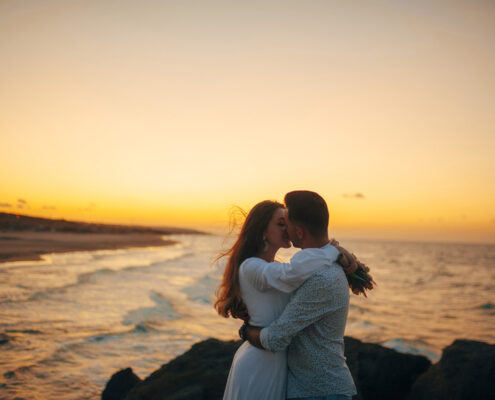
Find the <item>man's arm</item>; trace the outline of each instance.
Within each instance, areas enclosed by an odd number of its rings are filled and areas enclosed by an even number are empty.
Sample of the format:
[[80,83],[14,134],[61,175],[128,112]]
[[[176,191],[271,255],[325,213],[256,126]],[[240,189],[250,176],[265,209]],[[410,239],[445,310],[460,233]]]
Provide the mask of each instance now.
[[[281,316],[271,325],[267,328],[255,327],[245,323],[240,329],[239,334],[241,338],[250,342],[250,344],[263,350],[268,349],[274,351],[278,351],[282,350],[289,345],[294,335],[320,318],[321,314],[316,309],[324,310],[323,302],[315,302],[311,297],[302,302],[300,297],[304,297],[306,291],[301,287],[286,308]],[[277,334],[277,332],[282,333],[285,329],[285,335],[278,335],[278,340],[276,344],[270,344],[269,347],[264,347],[261,341],[261,329],[265,330],[264,335],[269,328]]]
[[[274,351],[280,351],[286,348],[290,343],[295,335],[327,314],[345,305],[346,307],[349,294],[349,290],[347,284],[343,285],[323,278],[317,275],[310,278],[299,288],[285,309],[281,316],[268,327],[264,328],[259,331],[259,343],[262,348],[268,349]],[[250,334],[249,338],[253,340],[252,344],[257,346],[257,333],[250,330]]]

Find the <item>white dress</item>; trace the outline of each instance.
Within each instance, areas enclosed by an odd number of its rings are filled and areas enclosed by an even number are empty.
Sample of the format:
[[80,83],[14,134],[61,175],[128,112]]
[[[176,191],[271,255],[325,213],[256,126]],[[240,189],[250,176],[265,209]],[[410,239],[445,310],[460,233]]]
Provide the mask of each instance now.
[[[300,286],[307,278],[321,267],[321,263],[310,263],[311,254],[305,250],[301,250],[292,257],[290,264],[273,262],[269,263],[257,257],[248,258],[240,265],[239,278],[242,298],[249,311],[251,325],[263,327],[268,326],[281,315],[289,300],[289,294]],[[223,400],[286,400],[287,372],[287,350],[276,352],[258,349],[246,341],[241,346],[235,354],[229,374],[224,394]],[[335,259],[339,253],[335,248]]]
[[[264,400],[285,400],[286,396],[287,372],[287,355],[286,350],[279,352],[274,352],[258,349],[246,341],[241,346],[235,354],[229,374],[223,400]],[[239,277],[242,297],[249,311],[250,317],[250,325],[266,327],[281,314],[288,302],[289,295],[273,288],[261,291],[255,286],[250,269],[257,266],[253,264],[269,264],[258,258],[249,258],[240,265]]]

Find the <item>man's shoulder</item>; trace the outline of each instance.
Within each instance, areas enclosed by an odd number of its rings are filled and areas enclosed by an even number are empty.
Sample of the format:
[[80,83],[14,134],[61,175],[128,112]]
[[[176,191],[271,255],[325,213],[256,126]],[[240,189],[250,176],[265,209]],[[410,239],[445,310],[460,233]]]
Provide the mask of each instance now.
[[298,264],[302,265],[306,263],[312,263],[316,262],[323,265],[327,265],[333,263],[337,258],[340,252],[333,246],[329,244],[319,248],[308,248],[300,250],[293,255],[291,259],[291,264]]
[[330,266],[326,266],[312,274],[295,292],[293,299],[298,302],[302,301],[303,302],[307,301],[323,303],[330,302],[335,303],[335,301],[341,302],[344,299],[349,298],[349,288],[346,276],[341,266],[335,263]]
[[335,262],[327,265],[316,271],[304,282],[303,286],[309,286],[315,288],[323,288],[331,286],[342,283],[347,281],[345,274],[341,266]]
[[320,269],[313,274],[310,278],[316,279],[331,280],[336,279],[341,277],[345,277],[345,273],[342,267],[336,262],[331,262],[333,263],[326,264],[325,267]]

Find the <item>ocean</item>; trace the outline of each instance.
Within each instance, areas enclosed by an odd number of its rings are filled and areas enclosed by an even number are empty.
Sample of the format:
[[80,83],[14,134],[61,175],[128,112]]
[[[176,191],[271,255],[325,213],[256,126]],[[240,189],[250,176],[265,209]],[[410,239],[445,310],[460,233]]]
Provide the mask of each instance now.
[[[10,400],[31,399],[98,399],[110,375],[123,368],[130,367],[142,378],[185,351],[195,342],[211,337],[236,340],[240,321],[218,317],[212,306],[215,290],[221,277],[224,262],[214,263],[217,254],[228,245],[228,238],[212,235],[179,235],[171,238],[179,242],[171,246],[54,254],[46,255],[42,261],[23,261],[0,264],[0,399]],[[402,352],[425,355],[434,362],[439,359],[442,349],[458,337],[495,343],[495,245],[348,240],[341,240],[341,244],[353,252],[371,268],[371,273],[379,285],[365,297],[352,295],[346,334],[367,342],[379,343]],[[288,260],[296,249],[280,251],[279,260]]]

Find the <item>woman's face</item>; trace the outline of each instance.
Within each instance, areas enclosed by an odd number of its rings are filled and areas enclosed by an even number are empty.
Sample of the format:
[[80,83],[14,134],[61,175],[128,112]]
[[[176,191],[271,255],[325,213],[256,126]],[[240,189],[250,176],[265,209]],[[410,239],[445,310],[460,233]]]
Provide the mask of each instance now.
[[284,208],[278,208],[274,213],[270,221],[264,234],[267,244],[274,249],[277,250],[280,248],[290,248],[291,246],[289,238],[287,231],[286,217]]

